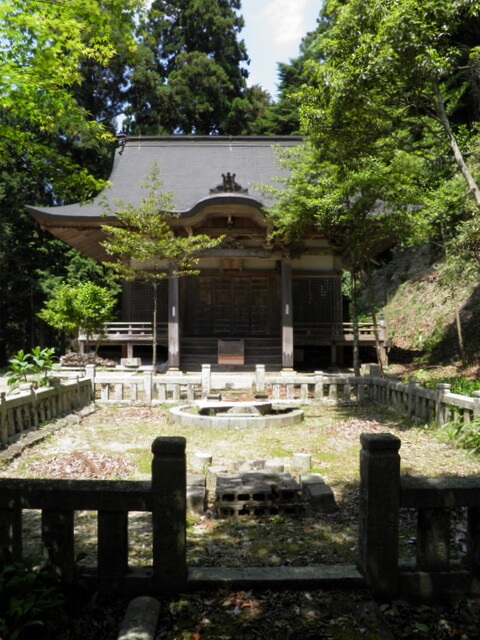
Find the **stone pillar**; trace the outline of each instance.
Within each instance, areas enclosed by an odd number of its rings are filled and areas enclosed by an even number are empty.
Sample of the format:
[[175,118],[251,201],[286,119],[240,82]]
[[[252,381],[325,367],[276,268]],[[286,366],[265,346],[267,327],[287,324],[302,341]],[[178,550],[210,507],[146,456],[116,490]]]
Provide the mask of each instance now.
[[87,364],[85,367],[85,374],[88,379],[90,379],[91,383],[92,393],[92,398],[94,401],[95,397],[95,382],[96,366],[93,364]]
[[472,395],[473,395],[474,406],[473,411],[473,419],[476,420],[480,418],[480,391],[474,391]]
[[176,595],[185,589],[187,576],[186,547],[186,439],[182,437],[157,437],[152,444],[152,513],[153,535],[153,582],[154,594],[160,596]]
[[206,397],[210,394],[211,390],[211,364],[203,364],[202,367],[201,376],[202,392],[201,390],[202,397]]
[[171,273],[169,278],[168,301],[168,356],[169,370],[178,370],[180,366],[180,356],[179,303],[179,278]]
[[439,427],[447,422],[447,416],[448,412],[447,407],[445,403],[445,396],[450,392],[451,385],[444,383],[438,383],[436,386],[437,391],[436,408],[436,423]]
[[257,364],[256,367],[256,379],[255,386],[256,394],[265,394],[265,384],[266,383],[265,376],[265,365],[261,365]]
[[6,392],[1,391],[0,394],[0,444],[6,445],[8,441],[8,432],[7,413],[6,396]]
[[397,590],[399,529],[400,481],[400,457],[398,452],[401,445],[400,439],[393,434],[361,434],[362,449],[360,456],[360,499],[359,522],[359,563],[367,584],[375,594],[384,597],[393,597]]
[[152,368],[150,368],[145,370],[143,374],[144,394],[144,400],[146,404],[151,404],[153,396],[153,372]]
[[285,257],[282,261],[281,284],[282,282],[282,315],[282,365],[284,370],[292,370],[294,365],[293,332],[292,275],[292,269],[290,259]]

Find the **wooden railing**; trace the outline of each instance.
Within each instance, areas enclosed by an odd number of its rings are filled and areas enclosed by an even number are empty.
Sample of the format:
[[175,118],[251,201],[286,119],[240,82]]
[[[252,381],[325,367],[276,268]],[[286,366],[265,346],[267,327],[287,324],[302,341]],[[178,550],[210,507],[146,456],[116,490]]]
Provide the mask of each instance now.
[[[90,336],[90,342],[113,343],[122,343],[130,341],[138,343],[144,340],[150,343],[153,335],[151,322],[126,322],[114,322],[106,324],[101,335]],[[294,326],[295,336],[313,336],[322,338],[328,341],[347,342],[353,341],[353,323],[326,323],[296,322]],[[368,341],[375,342],[374,324],[370,322],[362,322],[358,324],[360,342]],[[384,321],[379,321],[378,328],[379,340],[383,343],[386,339],[386,330]],[[168,323],[157,323],[157,332],[159,336],[167,336]],[[84,344],[87,340],[87,335],[82,331],[79,336],[79,343]]]
[[[315,337],[323,340],[327,342],[335,342],[339,344],[353,342],[354,336],[354,327],[353,323],[316,323],[294,322],[294,332],[297,340],[301,337]],[[375,344],[375,335],[374,324],[371,322],[362,322],[358,324],[359,343]],[[377,326],[379,342],[384,343],[387,338],[385,325],[384,321],[379,321]]]
[[[97,340],[107,341],[124,340],[136,340],[151,339],[153,334],[152,326],[152,322],[113,322],[105,325],[103,334],[91,336],[90,339],[93,343]],[[157,332],[161,335],[167,333],[167,323],[157,323]],[[79,340],[83,341],[87,341],[87,336],[83,331],[79,335]]]
[[[133,358],[133,345],[148,345],[152,344],[153,338],[153,324],[150,322],[113,322],[105,325],[103,334],[88,336],[84,332],[80,332],[78,340],[80,352],[84,353],[87,343],[92,344],[101,344],[126,345],[127,349],[127,358]],[[167,323],[157,323],[157,339],[165,341],[167,336]]]

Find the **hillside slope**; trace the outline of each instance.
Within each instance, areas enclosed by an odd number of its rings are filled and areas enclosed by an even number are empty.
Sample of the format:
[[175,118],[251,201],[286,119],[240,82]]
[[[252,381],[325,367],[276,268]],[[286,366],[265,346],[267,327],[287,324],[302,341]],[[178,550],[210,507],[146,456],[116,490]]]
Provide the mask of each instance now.
[[[415,358],[419,359],[425,364],[453,364],[459,361],[458,343],[455,322],[455,308],[452,292],[440,285],[434,258],[429,248],[425,246],[415,250],[411,249],[394,252],[392,259],[387,265],[377,271],[375,282],[375,292],[377,303],[385,317],[388,333],[392,346],[389,356],[390,362],[399,362],[411,361]],[[474,283],[462,282],[456,287],[455,292],[459,307],[466,353],[470,364],[475,365],[480,363],[480,279]]]

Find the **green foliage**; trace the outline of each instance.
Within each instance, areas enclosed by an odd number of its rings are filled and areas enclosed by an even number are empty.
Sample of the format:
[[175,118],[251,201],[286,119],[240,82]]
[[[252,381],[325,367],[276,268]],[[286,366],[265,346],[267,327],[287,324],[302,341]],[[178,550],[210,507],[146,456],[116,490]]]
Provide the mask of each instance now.
[[311,62],[309,82],[301,91],[301,111],[304,128],[320,146],[325,132],[331,135],[330,157],[334,157],[346,145],[353,154],[364,155],[368,149],[376,156],[378,140],[388,141],[398,149],[419,155],[428,160],[430,173],[423,187],[430,189],[457,170],[464,180],[478,207],[480,203],[480,194],[472,173],[473,167],[466,152],[465,140],[472,146],[477,136],[474,123],[477,117],[475,96],[478,88],[478,35],[480,31],[480,15],[477,4],[467,1],[441,3],[436,0],[428,0],[420,5],[412,0],[349,0],[341,5],[335,0],[324,2],[322,17],[329,25],[317,39],[320,62]]
[[480,421],[477,419],[468,424],[464,424],[459,422],[451,422],[442,426],[441,432],[447,442],[460,449],[463,449],[475,455],[480,455]]
[[37,172],[48,172],[51,186],[61,185],[64,195],[68,192],[88,197],[102,185],[81,162],[76,162],[71,153],[65,153],[65,140],[75,140],[76,146],[84,147],[112,138],[103,125],[96,121],[76,99],[73,91],[82,83],[81,68],[86,61],[106,66],[118,52],[131,50],[136,47],[132,31],[134,14],[143,4],[138,0],[112,0],[107,7],[98,0],[70,0],[66,2],[44,2],[40,0],[6,0],[0,4],[0,54],[1,64],[0,83],[2,134],[0,141],[1,164],[8,166],[11,143],[15,145],[25,162],[33,164]]
[[432,377],[427,370],[420,370],[415,373],[415,377],[426,387],[432,389],[436,388],[437,384],[442,383],[449,384],[451,393],[467,396],[472,396],[474,391],[480,390],[480,381],[455,376],[438,378],[439,377]]
[[106,201],[102,202],[106,217],[117,224],[106,224],[101,227],[107,233],[107,239],[102,244],[113,261],[107,263],[120,278],[128,280],[141,280],[145,282],[154,283],[173,275],[180,276],[195,274],[200,252],[218,245],[222,238],[215,239],[203,234],[185,236],[174,232],[170,223],[178,215],[173,212],[172,194],[163,191],[158,167],[154,167],[143,186],[148,192],[137,206],[122,202],[111,204]]
[[56,287],[38,315],[42,319],[48,324],[56,329],[71,335],[77,335],[82,329],[89,339],[93,334],[103,334],[104,324],[113,320],[116,301],[116,295],[115,291],[87,281],[73,286],[66,284]]
[[59,368],[54,348],[42,348],[38,346],[32,349],[30,353],[26,353],[22,350],[9,360],[9,375],[7,382],[10,388],[15,388],[22,382],[31,382],[34,387],[49,385],[49,373]]
[[237,12],[242,4],[237,0],[155,0],[139,25],[138,36],[141,43],[138,59],[130,78],[125,126],[127,133],[158,134],[172,133],[193,134],[227,134],[234,135],[266,132],[271,127],[267,114],[271,99],[261,87],[246,88],[248,58],[244,41],[237,38],[244,25],[243,18]]
[[61,588],[59,577],[55,571],[47,566],[39,566],[33,558],[16,559],[4,548],[0,548],[0,637],[10,640],[23,640],[29,638],[48,638],[49,632],[64,616],[63,608],[65,601]]
[[153,289],[153,352],[153,368],[156,366],[157,297],[156,290],[159,281],[165,278],[196,274],[200,252],[216,247],[224,238],[212,238],[205,234],[192,234],[184,235],[174,232],[171,223],[178,215],[173,212],[172,194],[163,191],[159,168],[155,166],[143,185],[148,192],[138,205],[118,201],[114,203],[102,202],[106,217],[117,224],[106,224],[101,227],[108,237],[101,243],[112,260],[108,264],[117,277],[129,281],[138,280],[151,284]]

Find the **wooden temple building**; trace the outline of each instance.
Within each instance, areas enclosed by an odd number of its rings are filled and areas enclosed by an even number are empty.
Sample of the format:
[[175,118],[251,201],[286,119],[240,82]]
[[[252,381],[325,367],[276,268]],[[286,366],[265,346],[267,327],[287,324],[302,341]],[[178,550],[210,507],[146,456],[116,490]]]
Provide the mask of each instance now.
[[[274,178],[286,174],[278,166],[275,149],[301,145],[300,137],[207,137],[168,136],[123,139],[116,152],[109,187],[91,202],[52,207],[28,207],[29,212],[38,223],[56,237],[99,262],[109,259],[100,243],[106,238],[101,225],[115,223],[113,218],[105,218],[100,199],[137,203],[147,194],[141,186],[156,164],[166,191],[172,192],[176,217],[172,217],[172,228],[181,233],[204,233],[225,237],[221,245],[202,254],[199,264],[200,275],[178,278],[166,278],[159,289],[158,360],[171,369],[194,370],[207,363],[218,369],[247,369],[262,363],[269,369],[313,370],[337,365],[350,358],[353,337],[341,291],[342,259],[318,232],[313,231],[293,253],[272,235],[273,229],[263,210],[267,201],[258,185],[277,184]],[[102,347],[111,357],[116,349],[123,358],[150,358],[152,339],[152,287],[142,282],[125,282],[118,321],[109,326]],[[362,325],[361,345],[372,348],[374,341],[372,325]]]

